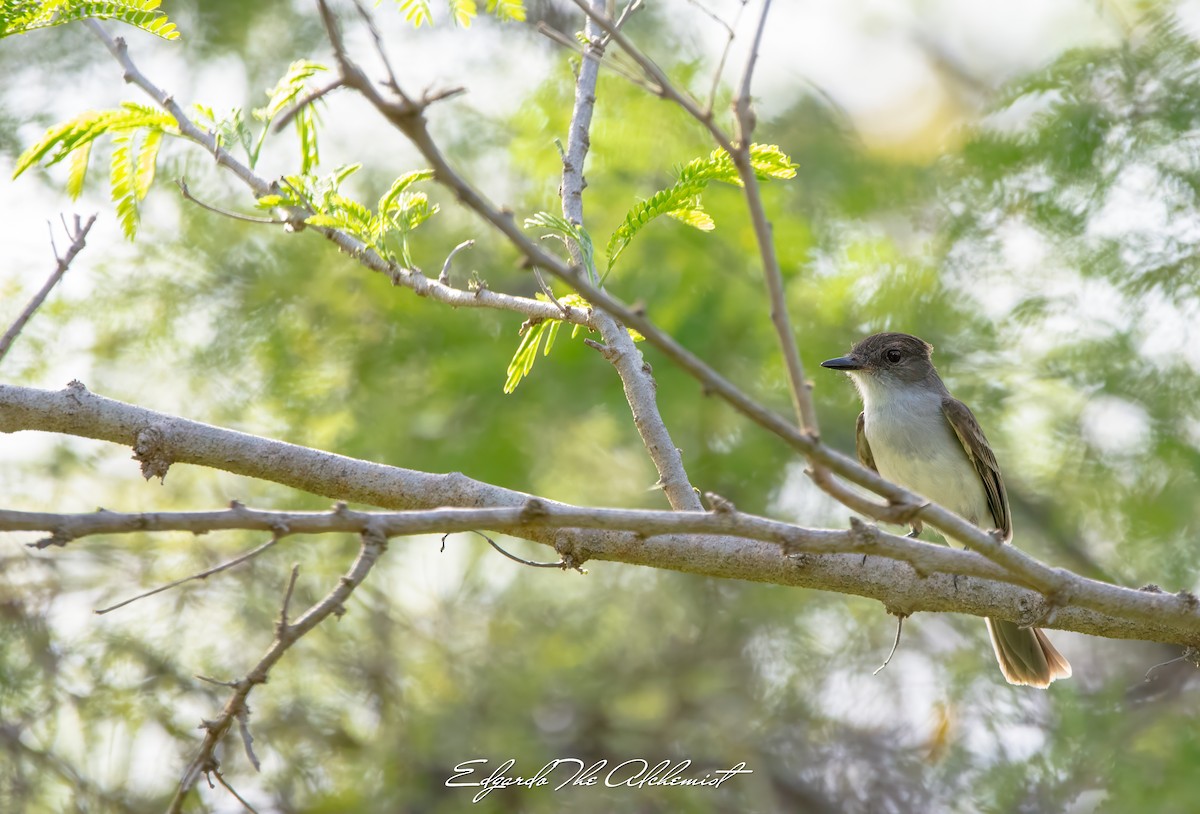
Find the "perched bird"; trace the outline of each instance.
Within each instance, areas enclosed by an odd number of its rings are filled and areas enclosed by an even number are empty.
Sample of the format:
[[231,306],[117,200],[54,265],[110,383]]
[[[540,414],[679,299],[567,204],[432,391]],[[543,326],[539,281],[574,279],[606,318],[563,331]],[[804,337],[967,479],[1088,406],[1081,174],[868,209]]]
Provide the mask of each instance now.
[[[1011,513],[998,463],[972,411],[950,394],[931,362],[932,346],[917,337],[901,333],[878,333],[858,341],[848,355],[823,362],[822,367],[847,372],[860,394],[864,407],[857,420],[857,453],[861,462],[885,478],[958,514],[978,526],[996,528],[1007,543],[1012,537]],[[1054,680],[1071,676],[1071,666],[1039,628],[1024,628],[1010,621],[986,619],[999,667],[1009,683],[1045,688]]]

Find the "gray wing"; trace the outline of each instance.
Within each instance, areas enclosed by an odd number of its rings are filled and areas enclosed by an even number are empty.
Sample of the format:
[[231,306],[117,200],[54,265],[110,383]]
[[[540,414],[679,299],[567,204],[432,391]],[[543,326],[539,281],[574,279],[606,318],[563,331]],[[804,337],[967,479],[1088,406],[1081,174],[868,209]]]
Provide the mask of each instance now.
[[865,411],[858,416],[856,427],[856,452],[861,463],[865,466],[877,472],[878,472],[865,432]]
[[943,413],[958,438],[984,486],[988,503],[996,528],[1002,532],[1005,540],[1011,539],[1012,529],[1010,508],[998,464],[978,422],[967,405],[947,395],[942,402]]

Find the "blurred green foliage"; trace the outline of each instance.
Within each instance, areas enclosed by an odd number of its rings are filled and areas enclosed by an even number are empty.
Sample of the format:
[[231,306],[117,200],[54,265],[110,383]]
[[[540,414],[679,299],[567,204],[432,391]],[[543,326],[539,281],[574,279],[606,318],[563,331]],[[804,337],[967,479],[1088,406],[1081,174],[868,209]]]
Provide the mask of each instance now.
[[[347,610],[297,645],[251,698],[259,775],[232,738],[220,755],[227,779],[262,811],[1033,812],[1072,810],[1192,812],[1199,797],[1196,688],[1186,661],[1146,670],[1177,655],[1173,648],[1056,634],[1077,675],[1042,694],[1003,684],[978,620],[927,616],[909,620],[897,659],[875,677],[895,628],[875,602],[591,562],[588,575],[520,568],[469,535],[397,541]],[[910,330],[933,342],[950,387],[976,410],[1005,468],[1019,545],[1047,561],[1130,585],[1197,588],[1200,467],[1196,159],[1200,45],[1161,9],[1116,44],[1071,53],[1005,86],[946,154],[930,162],[882,158],[864,149],[842,113],[803,89],[757,132],[796,162],[796,178],[764,187],[803,354],[810,367],[874,329]],[[445,309],[366,271],[310,232],[293,236],[184,205],[178,216],[149,195],[135,257],[108,260],[90,298],[38,315],[46,331],[86,324],[92,390],[200,420],[419,470],[449,471],[579,504],[664,507],[611,367],[582,343],[562,342],[513,395],[501,392],[522,320],[514,315]],[[223,692],[192,675],[240,676],[268,646],[291,563],[302,567],[293,609],[318,599],[337,579],[356,548],[352,540],[294,537],[241,568],[95,618],[90,610],[233,557],[262,540],[236,534],[93,539],[34,554],[7,536],[0,556],[0,811],[160,811]],[[659,218],[641,228],[606,284],[757,398],[785,412],[787,389],[766,311],[752,230],[738,189],[714,184],[703,198],[714,232]],[[843,525],[847,516],[804,483],[801,463],[648,349],[662,410],[695,484],[750,510],[814,525]],[[125,449],[62,441],[44,457],[6,459],[0,481],[15,508],[204,508],[237,498],[256,506],[322,507],[322,500],[227,475],[175,468],[162,485],[141,483]],[[432,112],[448,154],[521,217],[556,209],[560,154],[573,96],[567,58],[530,84],[508,117],[447,101]],[[619,77],[602,76],[584,202],[589,234],[611,235],[640,202],[677,181],[676,168],[713,148],[698,124]],[[173,8],[188,65],[237,58],[250,110],[293,60],[321,53],[318,23],[288,3],[200,2]],[[502,789],[471,806],[471,790],[445,788],[457,764],[480,757],[527,774],[559,758],[689,760],[705,772],[744,762],[754,771],[712,789]],[[532,296],[539,288],[508,246],[430,184],[429,204],[443,208],[408,243],[412,263],[433,270],[462,239],[478,243],[455,259],[453,279]],[[253,204],[197,151],[172,143],[160,158],[159,178],[187,177],[195,196],[233,208]],[[814,374],[825,439],[851,450],[857,403],[850,385],[820,371]],[[388,154],[346,180],[356,200],[375,200],[413,166]],[[44,65],[89,70],[70,26],[45,33]],[[640,14],[633,32],[669,54],[675,30],[659,12]],[[325,122],[352,111],[372,139],[402,141],[348,99],[332,96]],[[268,137],[263,150],[299,172],[293,136]],[[0,104],[0,148],[11,158],[27,147]],[[683,82],[704,81],[705,67],[686,60],[669,68]],[[511,48],[544,48],[527,29],[510,29]],[[235,807],[221,788],[200,792],[211,809]],[[5,41],[0,69],[33,58]],[[33,330],[21,342],[51,354],[52,336]],[[536,559],[546,552],[511,539],[503,544]],[[24,299],[5,290],[2,319]]]

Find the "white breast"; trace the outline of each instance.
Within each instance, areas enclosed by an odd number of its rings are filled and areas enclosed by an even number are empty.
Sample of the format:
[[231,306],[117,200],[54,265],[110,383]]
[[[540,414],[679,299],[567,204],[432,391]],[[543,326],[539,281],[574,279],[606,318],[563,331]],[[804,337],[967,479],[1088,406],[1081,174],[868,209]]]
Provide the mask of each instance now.
[[973,523],[987,527],[994,525],[982,481],[942,411],[942,393],[926,390],[914,392],[909,388],[886,392],[864,387],[865,433],[879,473],[884,477],[962,516]]

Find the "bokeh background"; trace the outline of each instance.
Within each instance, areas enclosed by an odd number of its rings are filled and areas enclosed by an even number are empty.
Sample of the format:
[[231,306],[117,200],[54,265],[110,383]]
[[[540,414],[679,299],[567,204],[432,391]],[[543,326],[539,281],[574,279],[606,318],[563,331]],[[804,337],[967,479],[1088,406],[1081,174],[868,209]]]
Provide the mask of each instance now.
[[[521,568],[464,535],[397,541],[342,617],[307,636],[251,697],[260,774],[232,740],[221,755],[228,780],[261,811],[1195,812],[1200,796],[1200,713],[1192,667],[1171,647],[1052,633],[1076,672],[1044,693],[1003,683],[979,619],[921,615],[909,620],[898,656],[876,676],[895,629],[879,604],[853,597],[592,563],[587,575]],[[1018,545],[1048,562],[1125,585],[1197,590],[1200,465],[1200,5],[1061,0],[972,5],[941,0],[776,3],[758,71],[759,141],[779,144],[799,165],[797,179],[766,186],[788,297],[828,441],[850,451],[858,402],[848,382],[814,366],[872,330],[904,330],[929,339],[948,385],[979,414],[1006,473]],[[185,177],[198,198],[246,212],[254,201],[194,147],[167,144],[135,244],[123,240],[107,196],[102,149],[82,202],[66,199],[63,166],[0,182],[0,321],[7,325],[52,267],[45,221],[64,211],[102,212],[88,248],[4,363],[4,381],[55,388],[76,377],[101,394],[212,423],[404,467],[451,472],[579,504],[665,507],[611,367],[565,334],[512,396],[501,392],[521,319],[510,314],[452,311],[392,287],[313,236],[232,221],[182,202],[172,180]],[[296,602],[323,596],[354,553],[355,540],[293,537],[244,567],[98,617],[92,609],[221,562],[263,541],[247,534],[94,538],[36,553],[13,534],[0,537],[0,811],[160,811],[224,692],[192,676],[241,676],[268,645],[291,563],[301,564]],[[557,207],[558,139],[565,139],[573,88],[569,54],[533,30],[538,19],[570,34],[582,26],[573,4],[537,1],[524,25],[483,20],[457,29],[438,5],[436,25],[413,30],[390,1],[375,12],[408,89],[464,84],[469,93],[431,109],[433,132],[471,179],[520,216]],[[764,301],[753,236],[738,189],[711,187],[704,200],[718,227],[706,234],[666,219],[648,226],[622,258],[608,285],[757,398],[786,412],[789,400]],[[135,60],[179,99],[225,110],[257,107],[293,58],[330,58],[310,2],[165,2],[184,35],[176,44],[125,30]],[[142,481],[127,448],[23,433],[0,439],[0,483],[6,507],[55,510],[209,508],[236,498],[256,507],[324,508],[325,501],[262,483],[180,465],[162,483]],[[648,350],[663,412],[695,484],[750,510],[813,526],[844,526],[849,515],[807,484],[801,461]],[[585,200],[586,226],[600,244],[633,204],[672,182],[672,169],[712,150],[703,130],[677,110],[609,72],[601,79]],[[0,41],[0,175],[53,122],[138,97],[99,43],[76,25]],[[745,762],[753,771],[714,789],[507,790],[472,806],[469,791],[444,787],[456,764],[479,757],[529,773],[555,758],[689,760],[707,770]],[[704,10],[731,22],[739,2],[654,2],[630,22],[629,34],[697,96],[707,95],[727,34]],[[357,98],[333,94],[322,111],[322,170],[362,160],[349,191],[373,201],[397,175],[420,166],[411,148]],[[537,291],[512,250],[439,189],[429,191],[444,210],[415,236],[416,263],[435,273],[452,245],[477,240],[455,265],[506,292]],[[262,174],[295,172],[298,146],[288,132],[267,142]],[[717,103],[723,111],[745,51],[736,43]],[[242,810],[218,787],[195,810]],[[513,551],[542,560],[548,551],[506,539]],[[758,11],[752,2],[740,20],[743,41]],[[351,24],[350,40],[365,56],[368,38]]]

